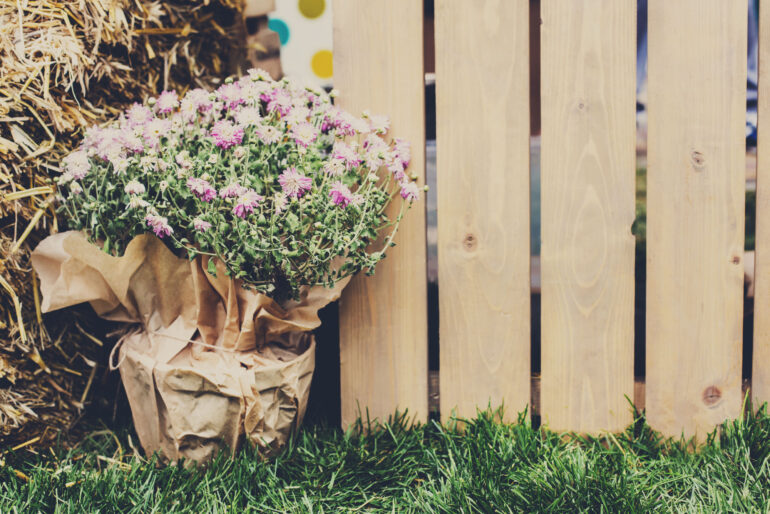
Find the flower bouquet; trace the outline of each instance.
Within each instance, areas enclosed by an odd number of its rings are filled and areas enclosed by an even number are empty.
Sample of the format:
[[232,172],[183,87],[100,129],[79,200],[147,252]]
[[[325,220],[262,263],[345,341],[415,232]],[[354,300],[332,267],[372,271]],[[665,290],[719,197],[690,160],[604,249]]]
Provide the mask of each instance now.
[[[406,141],[386,139],[389,119],[364,113],[359,118],[333,106],[332,95],[286,81],[274,81],[258,69],[236,81],[229,79],[214,93],[195,88],[181,98],[172,90],[130,108],[113,125],[88,129],[79,148],[64,160],[59,180],[61,207],[72,230],[43,240],[33,255],[33,265],[39,274],[45,312],[88,301],[102,318],[133,323],[115,348],[114,365],[119,367],[142,445],[147,453],[158,451],[167,459],[206,460],[225,445],[234,450],[245,439],[266,449],[279,448],[303,417],[314,365],[314,341],[310,331],[320,324],[316,311],[337,298],[350,276],[360,271],[372,273],[392,242],[402,216],[419,194],[416,177],[407,173],[410,154]],[[384,211],[392,200],[402,205],[393,220]]]

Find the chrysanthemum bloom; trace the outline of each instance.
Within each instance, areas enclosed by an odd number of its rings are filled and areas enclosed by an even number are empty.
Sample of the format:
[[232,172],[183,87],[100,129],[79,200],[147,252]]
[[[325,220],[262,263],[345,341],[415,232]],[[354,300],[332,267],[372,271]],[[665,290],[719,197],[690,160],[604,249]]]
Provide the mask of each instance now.
[[245,127],[258,124],[262,118],[258,108],[254,107],[244,107],[235,113],[235,118],[238,123],[239,124]]
[[241,185],[236,182],[234,182],[220,189],[219,194],[220,198],[226,198],[239,197],[245,194],[248,190],[247,188]]
[[137,195],[145,193],[145,186],[136,180],[132,180],[125,185],[124,190],[127,194],[132,195]]
[[209,202],[214,199],[217,195],[216,191],[209,182],[201,178],[191,177],[187,179],[187,186],[195,196],[205,202]]
[[298,172],[295,167],[289,167],[279,176],[278,181],[281,186],[283,191],[287,196],[292,197],[299,198],[307,191],[311,189],[312,185],[312,179]]
[[149,122],[144,127],[143,136],[149,147],[156,148],[159,146],[161,138],[166,136],[171,127],[171,123],[168,120],[156,118]]
[[281,116],[285,116],[290,112],[292,103],[292,98],[290,93],[283,89],[273,89],[272,91],[266,94],[267,106],[267,111],[272,112],[277,111]]
[[409,165],[411,158],[411,151],[409,142],[399,138],[395,138],[392,153],[394,161],[399,161],[402,166],[402,169],[404,169]]
[[343,161],[348,171],[355,167],[359,166],[361,164],[362,160],[360,156],[352,145],[349,145],[343,141],[338,140],[334,142],[331,154],[333,158]]
[[280,214],[287,207],[288,203],[288,196],[283,193],[276,193],[274,196],[274,206],[276,215]]
[[281,140],[282,134],[276,127],[269,125],[259,125],[256,130],[256,134],[263,143],[267,145],[274,144]]
[[227,109],[231,110],[245,102],[243,92],[238,84],[238,83],[223,84],[216,92],[217,99],[223,103]]
[[157,237],[162,238],[171,234],[174,232],[172,227],[168,223],[167,217],[164,217],[152,214],[148,214],[145,218],[147,225],[152,228],[153,231]]
[[298,145],[306,148],[315,141],[317,134],[315,127],[311,123],[305,122],[294,126],[292,130],[292,136]]
[[322,169],[326,173],[331,176],[339,176],[343,175],[346,169],[343,161],[335,158],[325,162]]
[[86,152],[82,150],[78,150],[69,154],[62,161],[65,172],[68,177],[66,181],[71,180],[81,180],[87,175],[90,170],[91,165]]
[[352,201],[353,195],[349,188],[340,181],[336,181],[332,186],[329,194],[331,198],[333,203],[340,206],[345,207]]
[[125,149],[132,153],[139,153],[145,150],[144,140],[132,131],[124,130],[122,138],[122,143]]
[[134,103],[126,112],[126,120],[129,126],[132,127],[143,125],[153,119],[154,117],[151,109],[138,103]]
[[149,202],[140,197],[136,196],[132,196],[129,201],[126,208],[127,210],[134,209],[145,208],[149,206]]
[[211,223],[208,222],[197,217],[193,219],[193,225],[195,230],[197,230],[201,232],[205,232],[206,231],[212,227]]
[[388,150],[388,145],[383,139],[371,133],[365,140],[363,144],[363,147],[365,151],[364,160],[370,171],[375,171],[381,167],[385,162],[385,155]]
[[287,124],[292,127],[303,123],[307,123],[311,113],[309,108],[303,104],[296,107],[293,107],[289,114],[284,118]]
[[183,150],[176,155],[175,158],[176,163],[183,169],[188,169],[192,168],[193,164],[192,160],[190,158],[188,150]]
[[260,81],[273,82],[271,75],[265,70],[261,68],[252,68],[247,71],[249,78],[253,81]]
[[216,122],[211,129],[211,135],[216,145],[224,150],[232,147],[241,143],[243,138],[244,132],[242,128],[228,120],[221,120]]
[[179,104],[177,91],[170,90],[172,91],[163,91],[158,97],[155,106],[155,110],[159,113],[163,114],[167,114],[173,111]]
[[374,115],[372,116],[368,116],[370,130],[378,134],[382,135],[386,134],[388,130],[390,125],[390,121],[388,117],[383,115]]
[[248,190],[244,194],[239,197],[237,202],[232,211],[235,216],[245,219],[248,214],[252,213],[261,201],[265,198],[252,190]]
[[419,188],[415,182],[409,182],[402,185],[401,190],[401,197],[407,200],[419,200]]

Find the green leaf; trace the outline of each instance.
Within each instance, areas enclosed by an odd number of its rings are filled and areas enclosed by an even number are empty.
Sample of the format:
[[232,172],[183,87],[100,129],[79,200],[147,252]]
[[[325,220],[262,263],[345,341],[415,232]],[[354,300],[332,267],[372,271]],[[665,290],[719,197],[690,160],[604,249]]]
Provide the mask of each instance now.
[[207,272],[214,277],[216,277],[216,266],[214,260],[214,258],[210,258],[208,262],[207,268]]

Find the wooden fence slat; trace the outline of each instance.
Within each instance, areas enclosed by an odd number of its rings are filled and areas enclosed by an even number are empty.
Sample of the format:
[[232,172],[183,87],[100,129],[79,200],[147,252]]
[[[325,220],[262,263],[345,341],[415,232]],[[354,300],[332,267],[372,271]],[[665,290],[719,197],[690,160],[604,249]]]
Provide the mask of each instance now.
[[441,0],[436,3],[436,46],[438,243],[440,311],[440,407],[443,420],[454,414],[464,417],[474,417],[478,408],[505,406],[505,416],[509,420],[525,409],[530,399],[529,158],[529,62],[528,0],[478,3]]
[[[423,421],[427,419],[427,298],[425,224],[425,203],[423,198],[405,216],[395,240],[398,246],[390,249],[387,258],[378,264],[375,277],[356,276],[344,292],[340,304],[340,339],[342,424],[347,427],[361,413],[384,420],[398,408]],[[356,114],[367,109],[376,114],[387,114],[391,119],[391,133],[408,140],[412,146],[411,171],[419,175],[423,185],[425,138],[424,134],[423,3],[411,0],[335,0],[333,5],[334,41],[334,85],[341,93],[337,104]]]
[[757,406],[770,400],[770,272],[770,196],[770,128],[766,130],[766,125],[770,127],[770,3],[763,0],[759,14],[759,73],[758,96],[758,126],[756,212],[754,316],[754,334],[752,376],[752,399]]
[[649,424],[666,435],[702,437],[724,419],[738,417],[741,405],[741,378],[745,172],[745,146],[747,11],[746,2],[715,0],[650,0],[648,8],[648,78],[647,302],[646,407]]
[[541,106],[542,116],[541,171],[542,244],[541,255],[542,291],[541,307],[542,353],[541,410],[544,422],[552,429],[584,432],[611,431],[624,429],[633,418],[626,396],[633,399],[634,239],[630,230],[635,217],[635,102],[636,0],[588,0],[577,2],[543,0],[541,7]]

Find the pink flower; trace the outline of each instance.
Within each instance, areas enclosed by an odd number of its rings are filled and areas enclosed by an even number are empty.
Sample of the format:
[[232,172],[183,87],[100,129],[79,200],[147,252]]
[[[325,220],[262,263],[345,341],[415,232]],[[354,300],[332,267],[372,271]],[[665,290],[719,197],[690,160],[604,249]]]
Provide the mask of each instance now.
[[195,196],[205,202],[209,202],[215,198],[217,194],[216,190],[213,188],[209,182],[201,178],[190,177],[187,181],[187,186]]
[[144,126],[143,136],[145,140],[150,147],[156,148],[159,146],[161,137],[165,137],[171,128],[171,124],[168,120],[162,119],[154,119]]
[[194,120],[197,114],[206,112],[210,110],[212,106],[212,102],[209,97],[209,92],[199,87],[188,92],[182,100],[181,103],[180,111],[182,115],[186,120],[190,121]]
[[306,122],[294,126],[292,129],[292,136],[298,145],[306,148],[315,141],[317,134],[315,127],[311,124]]
[[66,180],[81,180],[87,175],[90,170],[91,165],[86,152],[82,150],[78,150],[69,154],[62,162],[65,170]]
[[197,230],[201,232],[205,232],[206,231],[212,227],[211,223],[196,217],[193,221],[193,225],[195,230]]
[[122,137],[122,141],[124,148],[128,150],[132,153],[139,153],[143,151],[145,147],[142,138],[132,132],[124,131]]
[[368,115],[370,130],[378,134],[383,135],[387,132],[390,126],[390,121],[388,117],[383,115]]
[[237,202],[232,211],[235,216],[245,219],[248,214],[252,213],[261,201],[265,198],[252,190],[248,190],[244,194],[239,197]]
[[151,109],[138,103],[134,103],[126,112],[126,119],[130,127],[135,127],[141,125],[143,125],[151,120],[154,116]]
[[216,92],[217,99],[223,103],[226,107],[226,108],[231,110],[240,104],[245,103],[243,92],[237,83],[223,84]]
[[336,159],[332,159],[325,162],[323,166],[323,171],[331,176],[340,176],[344,174],[346,168],[343,161]]
[[292,104],[292,98],[290,93],[283,89],[275,89],[268,94],[263,95],[263,99],[267,101],[267,111],[270,112],[278,111],[281,116],[285,116],[290,112]]
[[345,163],[345,166],[348,171],[360,165],[362,161],[359,155],[353,147],[340,140],[334,142],[332,150],[332,157]]
[[159,216],[151,214],[148,214],[145,218],[147,225],[153,229],[153,231],[157,237],[162,238],[173,233],[173,228],[169,225],[166,217]]
[[409,165],[411,158],[410,142],[409,142],[399,138],[395,138],[392,153],[392,160],[388,167],[391,172],[395,173],[398,171],[402,171]]
[[155,106],[155,110],[159,113],[163,114],[167,114],[171,112],[179,105],[178,96],[177,92],[172,90],[173,91],[163,91],[158,97]]
[[344,208],[350,203],[353,198],[353,195],[349,188],[340,181],[336,181],[332,186],[329,194],[334,204],[340,205]]
[[400,196],[406,200],[419,200],[419,188],[415,182],[409,182],[402,185]]
[[211,135],[213,138],[216,145],[217,146],[223,149],[227,149],[241,143],[243,138],[244,132],[241,127],[227,120],[221,120],[214,124],[211,130]]
[[311,189],[312,185],[312,179],[299,173],[295,167],[289,167],[279,176],[278,180],[284,193],[291,197],[299,198],[307,191]]
[[247,188],[237,183],[231,183],[226,186],[220,189],[219,194],[220,198],[226,198],[239,197],[245,194],[248,190]]
[[261,125],[256,128],[256,134],[263,143],[267,145],[274,144],[280,141],[282,136],[281,132],[276,128],[272,126],[268,125]]

